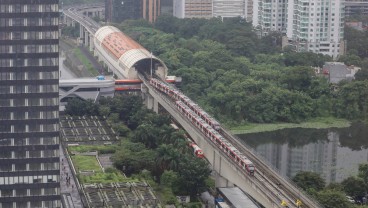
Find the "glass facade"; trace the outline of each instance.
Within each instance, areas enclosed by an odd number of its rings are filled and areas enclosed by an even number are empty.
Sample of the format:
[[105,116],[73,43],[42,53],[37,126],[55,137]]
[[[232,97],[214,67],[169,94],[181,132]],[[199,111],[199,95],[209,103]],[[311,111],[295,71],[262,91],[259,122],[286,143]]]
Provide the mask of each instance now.
[[58,70],[59,56],[58,39],[59,11],[58,0],[0,0],[0,208],[23,208],[60,207],[59,156],[59,105],[58,80],[59,74]]

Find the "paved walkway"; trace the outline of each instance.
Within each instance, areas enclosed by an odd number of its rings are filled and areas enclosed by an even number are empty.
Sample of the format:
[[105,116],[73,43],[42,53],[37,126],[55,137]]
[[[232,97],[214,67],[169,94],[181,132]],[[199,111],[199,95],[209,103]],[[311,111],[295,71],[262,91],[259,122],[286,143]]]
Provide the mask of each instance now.
[[[68,163],[61,146],[60,144],[60,178],[61,194],[70,194],[71,197],[75,208],[83,208],[83,205],[78,190],[76,186],[76,182],[73,177],[71,168]],[[66,179],[67,177],[70,178],[68,183]]]

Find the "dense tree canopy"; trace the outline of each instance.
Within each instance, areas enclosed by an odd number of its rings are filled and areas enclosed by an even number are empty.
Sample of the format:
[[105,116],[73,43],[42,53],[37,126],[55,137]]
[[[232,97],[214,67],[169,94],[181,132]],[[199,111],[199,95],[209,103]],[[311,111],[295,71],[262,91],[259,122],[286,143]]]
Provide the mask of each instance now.
[[299,172],[294,176],[293,181],[300,187],[309,192],[320,191],[325,187],[325,182],[324,180],[319,174],[311,172]]
[[146,109],[143,105],[140,96],[130,95],[118,95],[113,98],[101,98],[97,104],[90,101],[85,101],[78,99],[71,99],[66,107],[65,113],[76,116],[90,115],[99,116],[105,116],[117,133],[125,138],[117,149],[112,158],[116,167],[129,176],[140,173],[145,170],[144,175],[151,175],[159,183],[162,175],[166,172],[163,183],[170,183],[175,194],[196,196],[198,192],[202,190],[206,186],[205,181],[210,175],[210,171],[206,160],[201,159],[194,156],[193,151],[189,146],[183,131],[174,129],[170,126],[171,120],[167,115],[161,115]]
[[[309,52],[301,53],[296,53],[290,50],[282,52],[280,47],[281,39],[281,33],[271,33],[267,36],[260,39],[253,30],[252,26],[240,18],[232,18],[224,20],[214,18],[209,20],[199,19],[179,19],[168,16],[161,16],[154,25],[145,25],[138,21],[128,21],[119,25],[120,29],[130,35],[164,61],[169,68],[169,73],[174,75],[181,76],[183,81],[181,87],[182,91],[222,122],[232,125],[244,122],[300,122],[314,117],[329,116],[334,116],[352,119],[363,119],[367,117],[364,104],[365,100],[361,98],[365,84],[348,83],[332,89],[326,79],[315,74],[311,67],[320,67],[327,61],[332,61],[331,57]],[[366,82],[364,71],[358,74],[359,80]],[[347,90],[352,88],[356,91],[346,96]],[[365,62],[357,55],[359,63]],[[360,37],[362,36],[352,34],[349,36]],[[350,104],[348,98],[355,101]],[[345,105],[349,105],[346,112]],[[347,61],[353,61],[350,57]]]

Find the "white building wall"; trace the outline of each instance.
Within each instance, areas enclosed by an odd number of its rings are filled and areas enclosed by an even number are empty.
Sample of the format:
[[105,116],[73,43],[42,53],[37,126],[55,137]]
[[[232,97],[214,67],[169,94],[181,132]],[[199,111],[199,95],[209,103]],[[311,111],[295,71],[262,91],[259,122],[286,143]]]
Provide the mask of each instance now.
[[174,0],[173,3],[173,16],[177,17],[178,18],[185,18],[185,0]]
[[259,9],[258,11],[260,0],[253,0],[253,8],[252,23],[254,27],[256,27],[260,24],[259,21]]
[[247,4],[245,3],[249,0],[213,0],[213,16],[216,17],[224,17],[222,18],[231,17],[235,17],[242,16],[240,17],[246,18]]

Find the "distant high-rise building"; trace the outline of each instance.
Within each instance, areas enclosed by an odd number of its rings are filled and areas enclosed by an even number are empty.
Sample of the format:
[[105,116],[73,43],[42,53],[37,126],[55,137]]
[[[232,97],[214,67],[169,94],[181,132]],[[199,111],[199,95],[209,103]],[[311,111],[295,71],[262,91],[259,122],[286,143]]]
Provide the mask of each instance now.
[[167,15],[173,15],[173,0],[160,0],[161,2],[160,1],[161,14],[164,15],[164,14]]
[[182,18],[211,18],[212,16],[212,0],[174,0],[173,5],[173,12],[175,17]]
[[120,23],[126,20],[131,19],[138,19],[143,18],[142,12],[143,4],[143,0],[106,0],[105,3],[106,1],[107,8],[105,8],[105,14],[106,18],[109,22],[113,22]]
[[142,7],[143,19],[149,20],[147,21],[151,22],[155,22],[157,18],[160,14],[161,10],[160,6],[160,0],[143,0],[143,9]]
[[206,18],[219,17],[223,18],[236,17],[241,17],[247,20],[247,21],[251,21],[252,18],[253,0],[174,0],[174,9],[173,13],[175,17],[182,18]]
[[[113,22],[120,23],[126,20],[131,19],[145,19],[150,22],[154,22],[161,13],[161,0],[105,0],[105,17],[108,22]],[[170,10],[169,6],[170,4],[166,1],[164,2],[165,10]]]
[[59,0],[0,0],[0,208],[19,208],[60,207],[59,156],[59,94],[58,90],[59,76],[59,53],[58,49]]
[[348,16],[359,15],[367,15],[368,17],[368,0],[346,0],[345,3],[345,14],[348,18]]
[[283,0],[283,1],[272,2],[271,0],[253,0],[253,19],[252,17],[253,26],[257,27],[262,35],[267,34],[272,31],[276,31],[286,33],[286,28],[287,22],[286,18],[288,13],[287,6],[287,1]]
[[344,46],[343,37],[345,0],[307,0],[288,0],[277,1],[265,0],[253,0],[253,26],[257,28],[261,35],[265,35],[272,31],[278,31],[284,33],[295,50],[300,52],[307,51],[329,55],[335,58],[344,53]]

